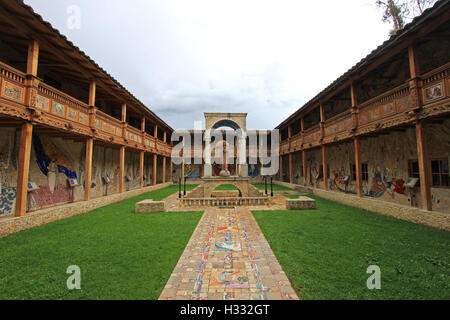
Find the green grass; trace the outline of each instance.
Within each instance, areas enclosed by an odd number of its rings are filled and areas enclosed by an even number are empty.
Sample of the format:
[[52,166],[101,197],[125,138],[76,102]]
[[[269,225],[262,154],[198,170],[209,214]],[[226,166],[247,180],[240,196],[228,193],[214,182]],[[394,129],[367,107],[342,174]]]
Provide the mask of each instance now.
[[[0,240],[0,300],[5,299],[157,299],[171,274],[202,214],[198,212],[192,213],[176,213],[134,214],[134,203],[145,199],[161,200],[178,191],[178,186],[171,186],[95,210],[91,212],[51,223],[14,234]],[[68,290],[65,283],[70,274],[66,274],[66,268],[71,265],[78,265],[81,269],[81,290]],[[190,191],[194,186],[186,186]]]
[[[293,189],[287,187],[274,184],[273,185],[273,191],[293,191]],[[265,184],[254,184],[254,186],[260,190],[265,190]],[[267,189],[270,193],[270,184],[267,185]]]
[[230,184],[226,184],[222,185],[220,185],[214,189],[216,190],[214,191],[232,191],[237,190],[239,189],[235,186]]
[[[450,233],[421,225],[415,224],[340,204],[313,196],[317,201],[318,210],[296,211],[257,211],[253,213],[262,230],[298,295],[304,299],[450,299]],[[365,272],[370,265],[378,265],[381,269],[381,290],[367,290],[366,282],[370,275]]]
[[283,196],[289,199],[298,199],[299,197],[299,195],[297,194],[295,195],[289,194]]

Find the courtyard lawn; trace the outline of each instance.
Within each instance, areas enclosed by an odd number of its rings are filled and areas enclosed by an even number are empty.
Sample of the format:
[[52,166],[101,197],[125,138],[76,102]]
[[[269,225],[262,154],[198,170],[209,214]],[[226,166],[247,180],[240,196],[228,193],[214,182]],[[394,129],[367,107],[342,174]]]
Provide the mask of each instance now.
[[239,189],[235,186],[231,184],[225,184],[224,185],[220,185],[214,189],[216,190],[214,191],[234,191]]
[[[287,187],[274,184],[273,185],[273,191],[293,191],[293,189]],[[254,184],[254,186],[260,190],[265,190],[265,184]],[[267,188],[267,189],[270,193],[270,183],[268,183]]]
[[[424,226],[407,222],[311,196],[317,200],[317,210],[297,211],[257,211],[253,213],[264,234],[297,293],[301,299],[450,299],[450,233]],[[369,265],[378,265],[381,269],[381,290],[367,290],[366,282],[370,274],[365,274]]]
[[[198,212],[192,213],[176,213],[134,214],[134,203],[145,199],[161,200],[178,191],[178,186],[171,186],[166,188],[148,193],[80,215],[14,234],[0,240],[0,300],[7,299],[157,299],[182,253],[202,214]],[[81,269],[81,290],[68,290],[65,283],[70,275],[65,273],[69,265],[78,265]],[[190,190],[196,186],[186,186]]]

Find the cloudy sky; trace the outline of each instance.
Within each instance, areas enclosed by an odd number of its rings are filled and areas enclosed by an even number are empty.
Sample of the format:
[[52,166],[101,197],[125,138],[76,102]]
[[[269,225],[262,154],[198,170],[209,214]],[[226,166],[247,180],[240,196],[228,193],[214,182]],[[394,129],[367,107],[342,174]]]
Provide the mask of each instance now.
[[[143,102],[174,128],[193,129],[195,120],[203,120],[203,112],[248,112],[248,128],[259,129],[272,129],[388,38],[390,26],[381,22],[381,12],[374,6],[375,0],[316,1],[296,0],[163,0],[24,0],[38,13],[85,52]],[[81,13],[81,23],[79,29],[69,27],[68,8],[72,5],[78,6]]]

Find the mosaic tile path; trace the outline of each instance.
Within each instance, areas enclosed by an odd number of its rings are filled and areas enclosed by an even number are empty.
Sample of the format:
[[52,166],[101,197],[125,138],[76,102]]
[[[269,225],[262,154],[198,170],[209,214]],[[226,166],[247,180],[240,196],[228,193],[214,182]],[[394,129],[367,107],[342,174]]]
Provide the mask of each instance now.
[[298,300],[297,296],[249,209],[244,207],[229,209],[207,208],[160,296],[159,300]]

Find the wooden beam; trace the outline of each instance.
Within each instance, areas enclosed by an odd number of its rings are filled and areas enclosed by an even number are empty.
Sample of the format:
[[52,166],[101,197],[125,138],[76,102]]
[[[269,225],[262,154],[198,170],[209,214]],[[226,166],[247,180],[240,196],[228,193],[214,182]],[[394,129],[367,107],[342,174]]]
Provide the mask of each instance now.
[[88,138],[86,141],[85,165],[85,195],[84,199],[87,201],[91,199],[91,189],[92,173],[92,169],[93,147],[93,138]]
[[360,152],[360,141],[358,137],[354,137],[355,154],[355,158],[356,176],[356,188],[357,194],[360,198],[361,197],[363,196],[362,187],[362,178]]
[[32,40],[29,45],[28,47],[27,66],[27,74],[30,74],[34,76],[37,76],[38,70],[39,50],[39,44],[36,40]]
[[20,147],[19,152],[19,162],[17,184],[16,204],[15,213],[16,216],[25,216],[26,214],[28,187],[30,156],[31,151],[32,135],[33,125],[28,122],[22,124],[21,133]]
[[125,175],[124,171],[125,165],[125,148],[123,145],[120,149],[120,153],[119,176],[119,193],[123,193],[124,191],[124,181]]
[[425,210],[432,210],[431,195],[430,185],[431,181],[430,166],[427,147],[425,129],[423,123],[420,122],[416,124],[417,151],[419,166],[420,185],[422,204],[422,208]]

